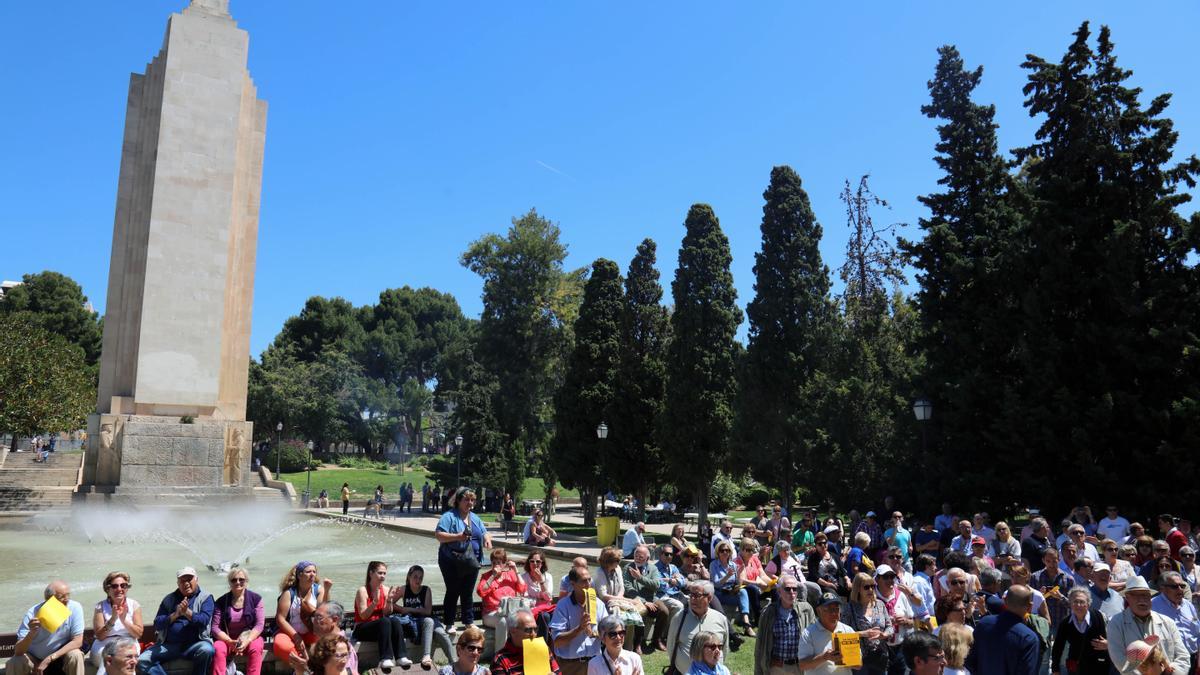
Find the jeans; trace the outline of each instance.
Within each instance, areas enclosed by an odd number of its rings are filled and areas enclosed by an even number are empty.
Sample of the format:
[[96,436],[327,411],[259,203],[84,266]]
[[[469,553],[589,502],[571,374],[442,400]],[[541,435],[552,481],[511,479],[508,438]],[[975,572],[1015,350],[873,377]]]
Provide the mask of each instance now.
[[192,675],[208,675],[215,650],[211,641],[202,640],[186,646],[174,643],[162,643],[156,644],[142,653],[138,660],[136,672],[140,675],[168,675],[162,664],[166,662],[178,659],[185,659],[193,662]]
[[378,643],[379,655],[380,660],[394,660],[407,656],[401,618],[397,615],[389,615],[378,619],[357,624],[353,632],[353,637],[359,641],[374,641]]
[[722,605],[735,605],[738,607],[740,614],[747,615],[750,613],[750,608],[749,597],[746,588],[736,589],[717,589],[716,594],[721,601]]
[[449,555],[439,553],[438,564],[446,587],[443,605],[443,614],[442,621],[445,626],[453,626],[457,606],[461,604],[462,610],[462,620],[464,625],[472,625],[474,619],[473,606],[473,593],[478,574],[478,570],[467,573],[460,573],[457,567]]

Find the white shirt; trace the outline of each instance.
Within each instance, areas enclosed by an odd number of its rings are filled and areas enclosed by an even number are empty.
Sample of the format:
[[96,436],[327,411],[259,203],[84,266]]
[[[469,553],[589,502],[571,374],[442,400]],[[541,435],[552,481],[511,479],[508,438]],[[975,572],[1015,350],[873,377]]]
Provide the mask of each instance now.
[[[832,633],[824,628],[819,621],[804,628],[801,633],[797,652],[799,660],[808,660],[826,651],[832,647]],[[806,672],[824,675],[852,675],[850,668],[835,665],[830,661],[825,661],[822,665]],[[842,633],[851,633],[855,630],[839,621],[833,632]]]
[[1098,523],[1098,532],[1102,533],[1104,537],[1120,544],[1124,542],[1129,535],[1129,528],[1130,524],[1128,520],[1118,515],[1114,520],[1107,517],[1100,519]]

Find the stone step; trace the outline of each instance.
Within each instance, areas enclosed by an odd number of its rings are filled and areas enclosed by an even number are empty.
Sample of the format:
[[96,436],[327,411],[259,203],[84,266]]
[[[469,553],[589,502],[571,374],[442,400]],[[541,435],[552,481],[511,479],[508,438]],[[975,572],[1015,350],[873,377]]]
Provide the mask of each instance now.
[[73,498],[73,487],[40,487],[28,488],[0,487],[0,511],[43,511],[48,509],[69,508]]
[[78,473],[78,467],[65,467],[44,469],[10,468],[6,466],[0,470],[0,486],[21,487],[46,486],[67,486],[74,487],[77,481]]
[[290,503],[285,493],[281,490],[273,488],[263,487],[256,487],[252,490],[256,501],[273,503],[277,503],[283,501]]

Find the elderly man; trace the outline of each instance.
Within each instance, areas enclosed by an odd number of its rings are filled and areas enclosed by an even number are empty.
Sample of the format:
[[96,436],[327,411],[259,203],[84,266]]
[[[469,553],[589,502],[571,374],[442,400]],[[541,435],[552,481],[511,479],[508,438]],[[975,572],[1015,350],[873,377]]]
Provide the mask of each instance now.
[[644,618],[647,643],[646,647],[661,651],[666,649],[663,639],[667,629],[671,610],[665,601],[656,599],[662,588],[662,579],[656,566],[650,564],[649,560],[650,556],[648,547],[644,544],[638,544],[633,551],[633,562],[627,565],[623,573],[623,581],[625,589],[625,597],[642,599],[647,611]]
[[832,593],[824,593],[816,610],[817,621],[805,627],[801,633],[798,650],[798,665],[799,670],[826,675],[851,675],[851,669],[841,665],[840,655],[833,639],[833,633],[854,633],[854,629],[840,622],[841,602],[839,597]]
[[604,603],[597,600],[595,604],[596,625],[590,622],[589,609],[586,605],[588,596],[587,591],[591,586],[591,574],[586,568],[573,567],[568,574],[572,587],[572,593],[558,601],[548,625],[549,632],[553,640],[553,652],[564,675],[586,675],[589,660],[601,651],[601,643],[596,632],[596,626],[608,613]]
[[[312,616],[312,624],[313,632],[318,639],[331,634],[346,636],[340,625],[345,615],[345,609],[341,604],[333,601],[326,601],[319,605]],[[301,649],[291,651],[288,656],[289,664],[295,672],[305,672],[308,658],[308,651]],[[346,665],[351,673],[359,673],[357,651],[352,649],[349,654],[349,658]],[[448,658],[453,659],[453,650],[448,643],[449,639],[445,637],[445,644],[441,645]],[[315,647],[315,643],[307,649],[311,650]],[[443,636],[445,632],[439,628]]]
[[686,600],[685,592],[688,579],[681,570],[672,563],[674,556],[674,547],[668,543],[659,547],[659,560],[654,564],[659,574],[659,590],[654,598],[667,605],[671,619],[684,608]]
[[1047,521],[1041,517],[1034,517],[1030,524],[1031,534],[1021,541],[1021,555],[1028,563],[1030,572],[1037,573],[1043,568],[1045,551],[1053,547],[1049,539],[1050,528]]
[[[84,616],[82,606],[77,602],[70,599],[71,589],[64,581],[57,580],[50,583],[44,590],[44,600],[30,608],[25,614],[17,632],[18,641],[7,664],[7,675],[43,675],[48,671],[61,672],[65,675],[83,675],[85,667],[82,650],[84,627]],[[69,609],[69,616],[53,631],[43,628],[37,614],[52,597]]]
[[1092,598],[1092,607],[1101,613],[1104,617],[1106,622],[1110,620],[1124,609],[1124,599],[1108,586],[1111,580],[1111,568],[1104,562],[1093,564],[1092,573],[1092,584],[1090,589]]
[[645,526],[644,522],[639,521],[630,526],[623,537],[622,546],[622,554],[624,558],[632,558],[634,550],[637,546],[646,544],[644,535],[645,531]]
[[963,519],[957,525],[957,531],[960,533],[952,539],[950,545],[950,550],[961,552],[969,555],[971,551],[971,546],[974,536],[973,529],[971,521]]
[[1136,576],[1128,581],[1124,593],[1127,608],[1109,622],[1107,630],[1108,648],[1111,660],[1119,672],[1129,674],[1138,673],[1137,664],[1130,664],[1126,658],[1126,648],[1131,643],[1151,635],[1159,636],[1161,647],[1175,675],[1186,675],[1190,666],[1190,658],[1175,622],[1162,614],[1152,610],[1152,600],[1154,593],[1142,576]]
[[[506,641],[501,649],[494,656],[491,669],[492,675],[523,675],[524,671],[522,640],[535,638],[537,634],[537,625],[533,614],[527,609],[520,609],[510,614],[506,622],[509,627]],[[550,672],[555,675],[560,675],[561,671],[552,653],[549,658]]]
[[732,532],[733,526],[730,520],[722,518],[718,532],[713,535],[710,545],[709,559],[716,559],[716,547],[722,541],[730,542],[731,546],[733,543]]
[[798,598],[802,586],[794,577],[783,576],[777,587],[778,601],[770,604],[760,613],[755,653],[755,675],[781,675],[800,672],[798,664],[799,639],[803,630],[816,621],[816,615],[811,605]]
[[1037,675],[1040,663],[1040,641],[1036,633],[1024,623],[1024,617],[1032,610],[1032,590],[1024,585],[1013,585],[1008,591],[1005,598],[1005,610],[999,614],[986,616],[977,623],[974,633],[974,646],[969,654],[965,666],[972,675]]
[[995,538],[995,530],[988,525],[990,518],[986,512],[974,513],[972,526],[974,535],[984,538],[985,546],[990,545]]
[[718,635],[724,645],[721,653],[723,659],[725,654],[729,653],[731,631],[726,615],[710,606],[714,591],[713,585],[707,581],[693,581],[688,584],[688,608],[674,617],[671,621],[667,641],[671,661],[680,673],[687,673],[691,666],[690,648],[693,640],[698,633],[705,631]]
[[886,545],[883,529],[879,523],[875,511],[868,511],[864,519],[857,524],[854,529],[854,534],[864,533],[869,536],[869,541],[863,551],[871,558],[875,559],[877,555]]
[[1092,543],[1086,541],[1086,531],[1082,524],[1075,523],[1068,527],[1067,534],[1070,540],[1075,544],[1077,556],[1095,562],[1101,560],[1102,558],[1096,548]]
[[160,637],[159,642],[142,654],[139,659],[137,668],[139,675],[168,675],[162,663],[180,658],[191,661],[193,675],[207,675],[215,652],[210,636],[210,623],[214,609],[213,596],[199,588],[195,568],[185,567],[177,571],[177,590],[164,597],[156,615],[154,626]]
[[1185,649],[1189,654],[1191,673],[1195,670],[1197,655],[1200,650],[1200,618],[1194,605],[1188,599],[1189,586],[1178,572],[1167,572],[1160,577],[1159,586],[1161,593],[1152,600],[1151,607],[1153,611],[1174,620]]
[[128,637],[119,637],[107,642],[104,646],[101,654],[105,668],[105,673],[109,675],[135,675],[139,646],[137,641]]

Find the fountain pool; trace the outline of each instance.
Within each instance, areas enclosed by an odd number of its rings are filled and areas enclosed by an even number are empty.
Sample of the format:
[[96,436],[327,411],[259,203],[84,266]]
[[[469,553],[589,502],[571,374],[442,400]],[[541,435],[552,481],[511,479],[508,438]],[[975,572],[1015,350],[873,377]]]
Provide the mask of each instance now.
[[[299,559],[317,563],[321,576],[333,579],[333,599],[351,606],[355,592],[364,580],[368,560],[383,560],[389,565],[389,582],[402,584],[406,570],[415,563],[423,566],[436,603],[441,601],[444,587],[436,563],[436,542],[433,537],[397,532],[372,523],[340,521],[256,505],[218,511],[184,510],[136,510],[101,508],[77,509],[68,515],[44,515],[16,524],[0,525],[0,632],[15,632],[26,609],[41,600],[43,587],[52,579],[62,578],[72,586],[72,598],[82,604],[90,628],[92,607],[105,596],[100,585],[108,571],[129,572],[133,586],[128,593],[143,605],[143,620],[149,624],[161,598],[175,588],[174,571],[190,565],[198,570],[202,588],[219,596],[229,588],[221,569],[235,562],[249,572],[251,588],[269,600],[277,597],[280,578]],[[568,566],[566,562],[550,559],[549,564],[556,583]]]

